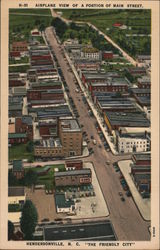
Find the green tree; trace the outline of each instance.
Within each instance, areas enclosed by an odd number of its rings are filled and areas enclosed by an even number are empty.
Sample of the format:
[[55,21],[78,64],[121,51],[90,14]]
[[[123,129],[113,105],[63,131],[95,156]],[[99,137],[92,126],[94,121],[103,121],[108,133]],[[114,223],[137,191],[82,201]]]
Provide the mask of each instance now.
[[18,185],[18,181],[14,175],[13,174],[11,170],[9,170],[8,175],[8,182],[9,186],[14,186]]
[[26,150],[31,153],[32,151],[33,153],[33,150],[34,146],[33,141],[30,141],[27,143]]
[[23,207],[22,212],[22,217],[20,219],[20,223],[21,231],[22,231],[24,235],[24,239],[27,240],[32,240],[34,231],[38,221],[38,214],[36,208],[32,202],[31,200],[26,200],[26,201]]
[[8,221],[8,240],[11,240],[13,236],[15,228],[14,229],[14,225],[9,219]]
[[25,185],[31,187],[31,186],[36,184],[37,182],[38,177],[36,172],[31,169],[29,169],[25,175],[24,180],[25,181]]

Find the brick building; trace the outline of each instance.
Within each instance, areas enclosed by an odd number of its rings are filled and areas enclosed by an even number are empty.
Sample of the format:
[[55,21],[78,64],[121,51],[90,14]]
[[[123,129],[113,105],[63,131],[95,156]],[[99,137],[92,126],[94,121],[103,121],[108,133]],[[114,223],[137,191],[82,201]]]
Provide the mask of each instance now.
[[109,59],[113,59],[113,52],[111,51],[103,51],[102,56],[102,57],[104,60]]
[[92,174],[90,169],[83,169],[79,170],[67,171],[61,172],[57,172],[54,174],[54,178],[56,187],[61,186],[78,186],[82,185],[91,184],[92,182]]
[[18,179],[20,179],[24,177],[24,170],[22,160],[14,160],[13,163],[13,167],[12,172],[14,176]]
[[65,167],[67,171],[70,170],[79,170],[83,168],[83,161],[82,160],[79,160],[75,161],[66,161],[65,163]]
[[15,123],[15,129],[16,133],[26,133],[28,140],[33,140],[33,128],[32,117],[30,116],[25,115],[27,116],[17,117],[16,116]]
[[28,43],[25,41],[20,41],[18,42],[13,42],[12,45],[12,51],[18,51],[23,52],[28,51]]

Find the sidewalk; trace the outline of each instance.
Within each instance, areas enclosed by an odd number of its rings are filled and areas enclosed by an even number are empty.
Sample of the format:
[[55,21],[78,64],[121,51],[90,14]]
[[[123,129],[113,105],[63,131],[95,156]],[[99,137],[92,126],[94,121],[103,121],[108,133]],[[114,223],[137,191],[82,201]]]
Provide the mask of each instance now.
[[84,95],[85,96],[89,106],[90,106],[91,109],[93,113],[96,118],[97,122],[98,122],[99,126],[100,127],[107,142],[108,143],[111,150],[114,155],[120,155],[116,150],[114,144],[110,141],[111,139],[107,132],[105,127],[103,127],[103,122],[102,124],[103,119],[104,118],[100,117],[96,109],[95,108],[93,103],[92,100],[89,99],[87,92],[81,81],[81,80],[76,70],[67,53],[64,48],[64,53],[73,72],[82,91],[83,91]]
[[[92,163],[90,162],[85,162],[84,165],[84,169],[86,168],[90,168],[92,172],[92,185],[94,189],[95,195],[95,196],[86,197],[80,198],[80,202],[76,203],[77,205],[76,211],[77,213],[76,215],[68,216],[68,218],[75,219],[85,219],[101,218],[108,217],[109,215],[109,211],[106,203],[101,189]],[[93,205],[94,203],[94,207],[93,209]]]
[[149,221],[151,220],[151,209],[150,198],[147,198],[143,199],[137,189],[131,177],[130,172],[131,172],[130,163],[132,163],[132,161],[130,160],[126,160],[124,161],[119,161],[118,164],[119,167],[121,172],[123,175],[128,185],[133,198],[137,206],[140,213],[144,220]]

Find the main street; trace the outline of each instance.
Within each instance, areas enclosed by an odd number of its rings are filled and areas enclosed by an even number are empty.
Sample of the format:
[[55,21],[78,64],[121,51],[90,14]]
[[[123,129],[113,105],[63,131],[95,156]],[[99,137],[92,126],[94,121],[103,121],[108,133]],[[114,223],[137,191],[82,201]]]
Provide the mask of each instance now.
[[[64,77],[69,89],[71,97],[72,97],[76,107],[80,116],[78,120],[80,124],[83,124],[83,130],[87,132],[90,141],[89,146],[93,148],[94,154],[89,157],[85,158],[84,161],[92,161],[105,199],[107,203],[109,210],[110,214],[108,218],[112,221],[116,233],[119,240],[149,240],[150,236],[148,230],[150,223],[143,220],[134,202],[131,197],[126,197],[126,201],[124,202],[121,201],[118,193],[120,191],[124,193],[120,184],[119,178],[119,174],[115,172],[112,164],[106,166],[106,161],[109,160],[113,162],[117,161],[121,159],[127,159],[131,156],[113,156],[111,152],[106,152],[98,135],[95,126],[95,118],[88,115],[88,106],[82,101],[82,97],[80,93],[75,92],[76,87],[73,73],[69,71],[67,63],[64,59],[63,53],[59,44],[58,44],[52,29],[50,26],[46,30],[46,35],[50,45],[54,51],[57,58],[59,64],[62,70]],[[93,145],[91,138],[93,135],[97,142],[97,145]],[[98,146],[101,145],[101,148]]]

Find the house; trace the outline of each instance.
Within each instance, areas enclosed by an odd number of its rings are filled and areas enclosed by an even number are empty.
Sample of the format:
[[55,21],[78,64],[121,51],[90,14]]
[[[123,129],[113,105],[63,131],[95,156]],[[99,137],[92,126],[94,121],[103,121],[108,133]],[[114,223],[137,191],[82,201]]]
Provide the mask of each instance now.
[[76,160],[72,161],[66,161],[65,163],[65,167],[67,171],[70,170],[79,170],[83,168],[83,161],[81,160],[74,161]]
[[90,169],[88,168],[84,168],[86,169],[74,170],[70,170],[62,172],[57,172],[54,174],[54,178],[56,187],[61,186],[78,186],[90,184],[92,183],[92,173]]
[[65,194],[61,194],[63,193],[59,194],[55,194],[55,198],[56,212],[59,213],[68,213],[72,214],[75,213],[76,205],[74,201],[75,200],[67,199],[65,198]]
[[13,160],[13,167],[12,171],[13,175],[17,178],[15,179],[20,179],[24,177],[24,171],[23,164],[22,160]]
[[113,59],[113,51],[103,51],[102,56],[103,60],[109,59]]
[[137,165],[151,165],[151,154],[149,153],[142,153],[144,154],[140,153],[142,154],[138,153],[134,153],[136,154],[133,154],[132,159],[133,163]]

